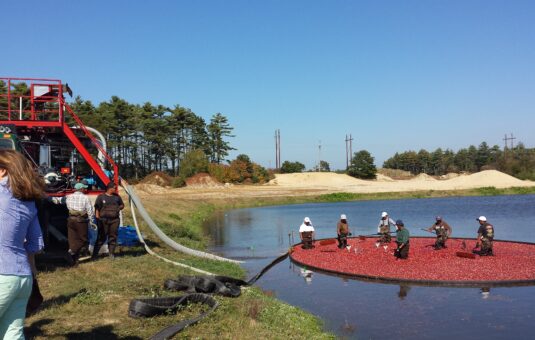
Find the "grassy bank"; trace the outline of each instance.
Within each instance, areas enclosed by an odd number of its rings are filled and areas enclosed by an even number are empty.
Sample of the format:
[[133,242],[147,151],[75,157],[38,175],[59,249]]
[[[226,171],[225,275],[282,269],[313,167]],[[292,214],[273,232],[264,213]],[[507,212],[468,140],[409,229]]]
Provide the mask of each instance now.
[[[129,301],[136,297],[152,297],[169,295],[162,287],[164,280],[182,274],[191,275],[195,273],[161,261],[149,255],[141,248],[128,248],[114,261],[103,259],[96,262],[82,263],[78,268],[46,267],[39,274],[40,285],[46,300],[40,312],[27,319],[27,334],[30,338],[107,339],[146,339],[164,327],[191,316],[195,308],[189,308],[175,316],[171,315],[143,320],[128,318],[127,313]],[[143,199],[144,205],[161,228],[169,235],[180,243],[196,249],[205,249],[209,240],[203,233],[202,224],[217,211],[245,207],[320,202],[332,202],[358,200],[404,199],[432,197],[477,196],[535,193],[535,188],[496,189],[491,187],[470,190],[364,194],[338,193],[312,196],[209,199],[205,200],[184,200],[177,196],[155,195]],[[333,338],[321,330],[321,321],[309,314],[279,301],[269,293],[255,287],[244,290],[242,296],[236,299],[217,297],[221,304],[214,314],[179,334],[177,338],[225,338],[229,339],[272,338],[312,339]],[[149,245],[158,253],[176,261],[218,274],[244,278],[245,272],[237,265],[194,258],[172,251],[161,243],[142,222],[141,227]],[[126,208],[127,221],[132,221]]]
[[[191,306],[178,314],[146,319],[131,319],[127,314],[130,299],[137,297],[151,297],[177,295],[163,290],[163,282],[178,275],[196,275],[189,270],[166,263],[147,254],[140,248],[124,248],[122,252],[114,261],[105,258],[95,262],[82,263],[75,268],[40,266],[39,282],[46,301],[40,311],[26,320],[28,338],[43,339],[145,339],[167,326],[193,316],[200,310],[197,306]],[[332,339],[332,335],[323,332],[321,320],[297,308],[279,301],[269,292],[264,292],[257,287],[243,289],[240,298],[215,297],[220,303],[220,307],[206,319],[178,334],[176,338],[227,339],[277,338],[308,339]],[[202,233],[202,223],[221,205],[221,201],[200,202],[196,201],[185,201],[174,198],[145,199],[144,204],[160,226],[181,243],[197,248],[205,248],[207,238]],[[193,258],[170,250],[159,242],[142,222],[141,227],[151,248],[159,254],[176,261],[218,274],[244,278],[245,272],[237,265]]]
[[321,195],[316,197],[315,200],[319,202],[339,202],[346,201],[369,200],[411,199],[427,198],[450,197],[481,196],[516,195],[535,194],[535,187],[516,187],[500,189],[493,187],[483,187],[472,189],[462,190],[440,191],[431,190],[425,191],[403,192],[369,193],[364,194],[356,193],[336,193]]

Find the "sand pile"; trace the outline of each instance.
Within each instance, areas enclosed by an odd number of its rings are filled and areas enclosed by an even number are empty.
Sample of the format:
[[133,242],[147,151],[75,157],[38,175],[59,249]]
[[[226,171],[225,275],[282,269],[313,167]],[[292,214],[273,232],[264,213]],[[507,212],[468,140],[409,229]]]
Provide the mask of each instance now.
[[269,181],[268,185],[276,185],[286,187],[300,187],[304,188],[309,187],[339,187],[359,185],[368,185],[371,181],[360,180],[345,174],[339,174],[328,172],[309,172],[305,173],[275,174],[275,179]]
[[412,179],[404,180],[398,180],[390,179],[382,174],[378,180],[360,180],[344,174],[326,173],[309,173],[277,174],[275,179],[270,181],[269,185],[285,188],[322,189],[323,190],[361,193],[384,192],[418,191],[429,190],[457,190],[478,188],[485,187],[492,187],[501,188],[535,186],[535,182],[520,180],[496,170],[487,170],[481,172],[469,175],[462,175],[442,180],[438,180],[428,175],[422,174]]
[[487,170],[476,173],[469,175],[461,176],[447,180],[451,184],[457,186],[468,187],[472,188],[477,187],[488,187],[492,186],[498,188],[502,188],[518,186],[526,186],[526,182],[528,184],[535,185],[535,183],[521,180],[496,170]]
[[141,183],[134,186],[135,190],[138,191],[144,192],[150,194],[164,194],[169,192],[169,188],[163,187],[159,185],[153,184]]
[[224,186],[208,174],[206,173],[199,173],[185,180],[187,188],[188,187],[206,188],[215,187],[219,187]]
[[449,173],[444,175],[443,175],[438,178],[442,180],[443,180],[455,178],[466,174],[453,173]]
[[411,179],[411,181],[436,181],[436,179],[424,173],[422,173]]
[[395,180],[388,176],[378,173],[377,172],[376,181],[383,182],[391,182],[395,181]]
[[172,185],[172,177],[167,174],[163,172],[153,172],[146,176],[141,182],[141,183],[161,186],[163,187]]

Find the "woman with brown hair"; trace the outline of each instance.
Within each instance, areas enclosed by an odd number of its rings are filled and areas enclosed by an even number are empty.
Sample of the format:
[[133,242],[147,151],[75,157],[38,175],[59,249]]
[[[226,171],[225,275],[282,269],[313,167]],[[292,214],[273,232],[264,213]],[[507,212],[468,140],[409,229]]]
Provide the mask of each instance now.
[[0,337],[14,339],[24,339],[23,329],[26,306],[32,290],[32,272],[33,254],[43,249],[43,239],[38,219],[35,201],[43,197],[44,185],[28,160],[18,152],[11,150],[0,150]]

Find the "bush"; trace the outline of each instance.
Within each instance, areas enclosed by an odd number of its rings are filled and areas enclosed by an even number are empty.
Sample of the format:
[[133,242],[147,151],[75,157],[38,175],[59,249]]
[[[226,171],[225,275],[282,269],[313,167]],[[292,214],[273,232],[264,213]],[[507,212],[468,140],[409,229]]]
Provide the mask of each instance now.
[[299,162],[294,162],[284,161],[280,169],[281,173],[294,173],[303,172],[305,169],[305,165]]
[[240,155],[228,165],[218,164],[209,164],[208,169],[209,174],[220,182],[225,183],[264,183],[270,180],[273,176],[263,167],[253,162],[251,162],[248,155]]
[[206,154],[202,150],[193,150],[185,154],[183,158],[180,163],[179,176],[184,179],[192,176],[198,173],[203,172],[208,172],[208,167],[209,163]]
[[376,177],[377,170],[374,164],[374,159],[369,152],[365,150],[360,151],[355,153],[351,161],[351,163],[347,171],[349,175],[357,178],[368,179],[375,179]]

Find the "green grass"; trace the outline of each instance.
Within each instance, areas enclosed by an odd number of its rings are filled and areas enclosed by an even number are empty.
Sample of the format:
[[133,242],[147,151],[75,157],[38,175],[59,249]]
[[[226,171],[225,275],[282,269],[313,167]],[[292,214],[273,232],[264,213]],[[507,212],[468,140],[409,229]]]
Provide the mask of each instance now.
[[[195,275],[196,273],[184,268],[169,264],[145,253],[142,247],[127,248],[113,261],[106,258],[95,262],[82,263],[76,268],[49,267],[38,274],[41,290],[45,298],[45,303],[40,311],[26,320],[26,336],[33,339],[116,339],[121,338],[146,339],[165,327],[196,315],[201,307],[189,306],[177,314],[145,319],[131,319],[127,313],[130,300],[136,297],[153,297],[177,295],[162,288],[164,280],[181,275]],[[331,334],[323,332],[321,320],[297,308],[283,303],[256,287],[245,288],[239,298],[216,297],[220,304],[219,308],[206,319],[178,334],[175,338],[186,339],[257,339],[334,339]],[[175,197],[163,202],[146,200],[145,205],[159,226],[176,240],[186,245],[199,249],[204,249],[208,240],[202,231],[203,223],[223,204],[202,202],[184,202]],[[245,271],[236,264],[202,259],[189,256],[171,250],[155,237],[145,223],[141,221],[140,226],[145,238],[155,252],[174,261],[217,274],[245,279]],[[131,223],[131,218],[126,215],[126,221]]]
[[[191,271],[164,262],[146,254],[142,247],[128,249],[114,261],[103,259],[97,262],[83,263],[76,268],[50,268],[39,273],[39,281],[45,300],[42,310],[26,320],[27,337],[38,339],[89,339],[148,338],[163,328],[195,313],[195,307],[183,310],[179,314],[145,319],[132,319],[127,316],[128,305],[131,298],[167,296],[173,294],[162,288],[164,280],[181,274],[194,275]],[[458,191],[427,191],[415,192],[363,194],[341,193],[313,196],[263,198],[217,199],[206,201],[187,201],[174,197],[150,197],[143,200],[145,206],[162,230],[182,244],[197,249],[205,249],[208,242],[207,236],[203,234],[203,223],[217,211],[246,207],[319,202],[335,202],[359,200],[400,199],[414,199],[428,197],[438,197],[525,194],[535,194],[535,187],[500,189],[489,187]],[[279,301],[270,294],[255,287],[244,289],[242,296],[236,299],[217,297],[220,307],[206,319],[180,333],[176,338],[225,339],[333,339],[333,335],[322,331],[322,321],[297,308]],[[175,252],[162,244],[142,221],[140,227],[152,249],[159,254],[175,261],[218,274],[245,279],[245,271],[236,264],[200,259]],[[127,211],[126,222],[132,223]]]
[[370,194],[354,193],[334,193],[321,195],[314,198],[313,200],[317,202],[337,202],[363,200],[380,200],[403,199],[416,199],[423,198],[446,197],[479,196],[515,195],[535,194],[535,187],[516,187],[501,189],[493,187],[484,187],[480,188],[464,190],[441,191],[429,190],[425,191],[403,192],[369,193]]

